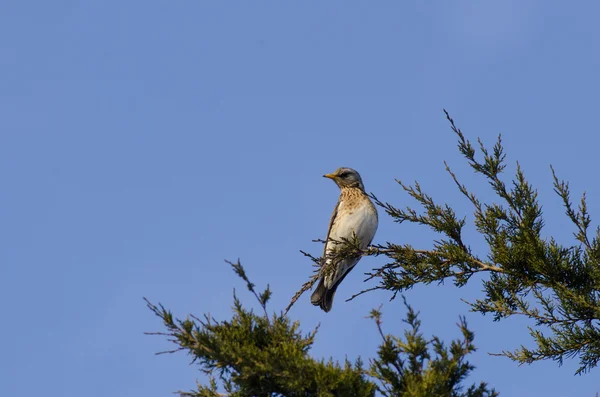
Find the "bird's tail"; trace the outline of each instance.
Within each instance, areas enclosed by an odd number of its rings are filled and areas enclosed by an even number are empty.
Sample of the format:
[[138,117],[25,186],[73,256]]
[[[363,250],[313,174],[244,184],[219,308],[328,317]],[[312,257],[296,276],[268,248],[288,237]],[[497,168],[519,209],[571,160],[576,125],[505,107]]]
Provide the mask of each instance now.
[[320,306],[323,311],[328,312],[331,310],[333,302],[334,295],[339,284],[340,283],[336,283],[331,289],[327,289],[324,284],[324,277],[322,277],[319,282],[317,287],[311,296],[311,303],[316,306]]

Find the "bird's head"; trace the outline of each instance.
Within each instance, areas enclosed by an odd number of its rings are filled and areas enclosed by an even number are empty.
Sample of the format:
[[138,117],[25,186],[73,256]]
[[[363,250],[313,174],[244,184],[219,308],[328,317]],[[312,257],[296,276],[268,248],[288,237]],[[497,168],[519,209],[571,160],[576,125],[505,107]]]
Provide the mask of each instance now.
[[332,173],[323,175],[325,177],[331,179],[341,188],[345,188],[354,187],[359,188],[364,192],[364,186],[361,178],[359,174],[356,170],[349,168],[345,167],[341,167],[336,170]]

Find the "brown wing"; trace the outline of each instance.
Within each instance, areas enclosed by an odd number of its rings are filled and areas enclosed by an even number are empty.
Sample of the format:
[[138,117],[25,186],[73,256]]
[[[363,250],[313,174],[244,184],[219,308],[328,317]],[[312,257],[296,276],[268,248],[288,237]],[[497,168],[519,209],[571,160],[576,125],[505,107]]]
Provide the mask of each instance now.
[[[336,288],[331,289],[327,289],[324,285],[324,277],[322,275],[316,288],[311,296],[311,304],[319,306],[326,312],[330,311],[332,305],[333,297],[335,293]],[[324,251],[323,255],[321,259],[321,267],[325,266],[326,262],[327,254],[327,246],[331,231],[336,218],[339,206],[340,200],[339,200],[335,207],[332,214],[329,224],[327,235],[324,245]]]
[[324,250],[323,255],[321,259],[321,263],[322,267],[324,265],[326,260],[327,246],[329,239],[332,227],[336,218],[339,206],[341,200],[338,200],[338,201],[334,209],[329,223],[327,235],[324,245]]

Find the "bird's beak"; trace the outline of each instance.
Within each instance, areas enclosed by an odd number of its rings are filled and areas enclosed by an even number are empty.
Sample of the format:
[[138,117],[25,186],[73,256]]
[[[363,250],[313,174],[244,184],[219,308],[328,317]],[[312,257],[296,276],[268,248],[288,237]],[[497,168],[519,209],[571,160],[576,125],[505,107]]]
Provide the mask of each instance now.
[[326,174],[322,176],[326,178],[332,179],[332,180],[336,178],[337,177],[333,174]]

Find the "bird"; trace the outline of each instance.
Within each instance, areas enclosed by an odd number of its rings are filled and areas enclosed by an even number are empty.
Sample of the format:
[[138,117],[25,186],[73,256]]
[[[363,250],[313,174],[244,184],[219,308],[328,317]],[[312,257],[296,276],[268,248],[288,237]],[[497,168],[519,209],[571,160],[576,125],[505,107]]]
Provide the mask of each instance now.
[[311,303],[326,312],[331,310],[335,293],[340,284],[359,261],[362,256],[354,256],[337,259],[332,257],[336,250],[336,246],[346,239],[352,240],[356,235],[361,250],[366,249],[371,243],[375,235],[378,225],[378,214],[376,208],[366,193],[362,180],[358,172],[352,168],[340,167],[332,173],[323,175],[323,177],[332,179],[340,189],[340,195],[331,217],[324,249],[324,253],[321,259],[321,269],[329,266],[333,260],[338,261],[333,266],[332,271],[321,275],[317,286],[311,296]]

